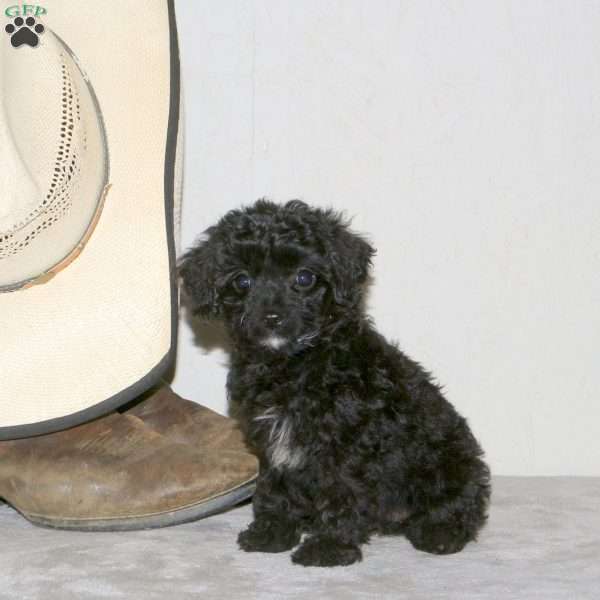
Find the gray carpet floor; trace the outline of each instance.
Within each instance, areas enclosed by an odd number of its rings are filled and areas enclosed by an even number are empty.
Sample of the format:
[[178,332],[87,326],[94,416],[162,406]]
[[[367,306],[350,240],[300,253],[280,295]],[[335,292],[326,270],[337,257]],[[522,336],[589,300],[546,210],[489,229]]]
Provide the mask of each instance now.
[[204,520],[165,529],[118,533],[86,533],[49,530],[33,526],[7,505],[0,506],[0,599],[33,599],[185,599],[340,599],[355,598],[429,600],[445,599],[468,600],[544,599],[593,600],[600,599],[600,478],[495,478],[489,521],[478,542],[470,545],[460,554],[440,557],[417,552],[402,537],[375,537],[364,549],[364,561],[354,566],[328,569],[293,566],[287,553],[273,555],[244,553],[236,548],[236,534],[252,519],[249,503]]

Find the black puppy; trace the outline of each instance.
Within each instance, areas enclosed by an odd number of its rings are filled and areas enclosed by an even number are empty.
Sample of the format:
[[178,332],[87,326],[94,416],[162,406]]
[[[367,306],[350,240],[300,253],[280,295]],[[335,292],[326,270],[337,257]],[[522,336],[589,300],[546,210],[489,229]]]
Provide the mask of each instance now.
[[438,554],[459,552],[485,522],[490,489],[488,468],[481,459],[482,452],[464,420],[445,399],[429,374],[376,332],[362,310],[362,292],[374,250],[365,240],[350,231],[340,215],[292,201],[283,206],[262,200],[249,208],[228,212],[182,260],[180,272],[195,314],[223,318],[234,345],[227,387],[232,404],[237,407],[247,439],[260,458],[260,472],[253,502],[255,520],[239,536],[239,545],[246,551],[281,552],[300,544],[302,533],[309,533],[291,558],[302,565],[348,565],[362,558],[360,547],[372,533],[403,533],[417,549]]

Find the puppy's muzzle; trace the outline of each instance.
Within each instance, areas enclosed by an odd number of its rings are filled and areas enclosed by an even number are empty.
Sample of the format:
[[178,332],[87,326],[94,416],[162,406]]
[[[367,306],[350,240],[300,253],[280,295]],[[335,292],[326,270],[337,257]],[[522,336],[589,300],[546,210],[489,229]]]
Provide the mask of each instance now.
[[273,330],[277,329],[283,323],[283,318],[277,313],[272,312],[267,314],[263,317],[263,321],[268,329]]

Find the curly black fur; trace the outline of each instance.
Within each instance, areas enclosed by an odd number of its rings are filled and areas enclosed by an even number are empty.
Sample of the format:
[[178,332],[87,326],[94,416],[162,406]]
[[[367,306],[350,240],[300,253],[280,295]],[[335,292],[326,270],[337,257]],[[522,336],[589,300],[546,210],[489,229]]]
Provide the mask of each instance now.
[[237,406],[248,441],[260,457],[260,473],[253,503],[255,520],[239,536],[239,545],[246,551],[281,552],[299,545],[303,533],[309,534],[291,557],[295,563],[324,566],[347,565],[362,559],[360,547],[373,533],[404,534],[418,550],[439,554],[459,552],[476,534],[485,521],[490,489],[488,468],[481,459],[482,453],[466,422],[447,401],[428,373],[375,331],[362,309],[362,294],[374,249],[362,238],[351,232],[339,214],[294,201],[282,206],[261,199],[253,207],[229,212],[182,260],[180,271],[187,294],[197,314],[222,318],[233,341],[232,363],[227,383],[231,401]]

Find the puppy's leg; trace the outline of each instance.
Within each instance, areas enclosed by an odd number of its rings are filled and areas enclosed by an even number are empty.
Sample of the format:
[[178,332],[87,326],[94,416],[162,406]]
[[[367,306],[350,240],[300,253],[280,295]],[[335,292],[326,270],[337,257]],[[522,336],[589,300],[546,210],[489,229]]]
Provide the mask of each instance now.
[[337,490],[322,493],[322,502],[319,507],[320,513],[313,528],[313,534],[305,540],[292,556],[292,562],[306,566],[345,566],[362,560],[362,553],[359,545],[367,542],[369,537],[366,525],[354,506],[353,495],[349,489],[345,494],[343,490]]
[[[419,506],[404,525],[404,534],[418,550],[436,554],[448,554],[459,552],[467,543],[476,539],[477,532],[485,522],[487,506],[490,492],[489,479],[489,472],[486,465],[477,459],[472,459],[469,464],[456,464],[430,478],[422,477],[416,485],[419,490],[414,496],[420,496]],[[465,472],[469,474],[465,480]]]
[[238,543],[242,549],[248,552],[269,552],[274,553],[289,550],[298,544],[301,536],[298,511],[290,505],[290,498],[281,474],[271,471],[267,471],[259,476],[255,493],[253,499],[254,521],[243,531],[238,535]]

